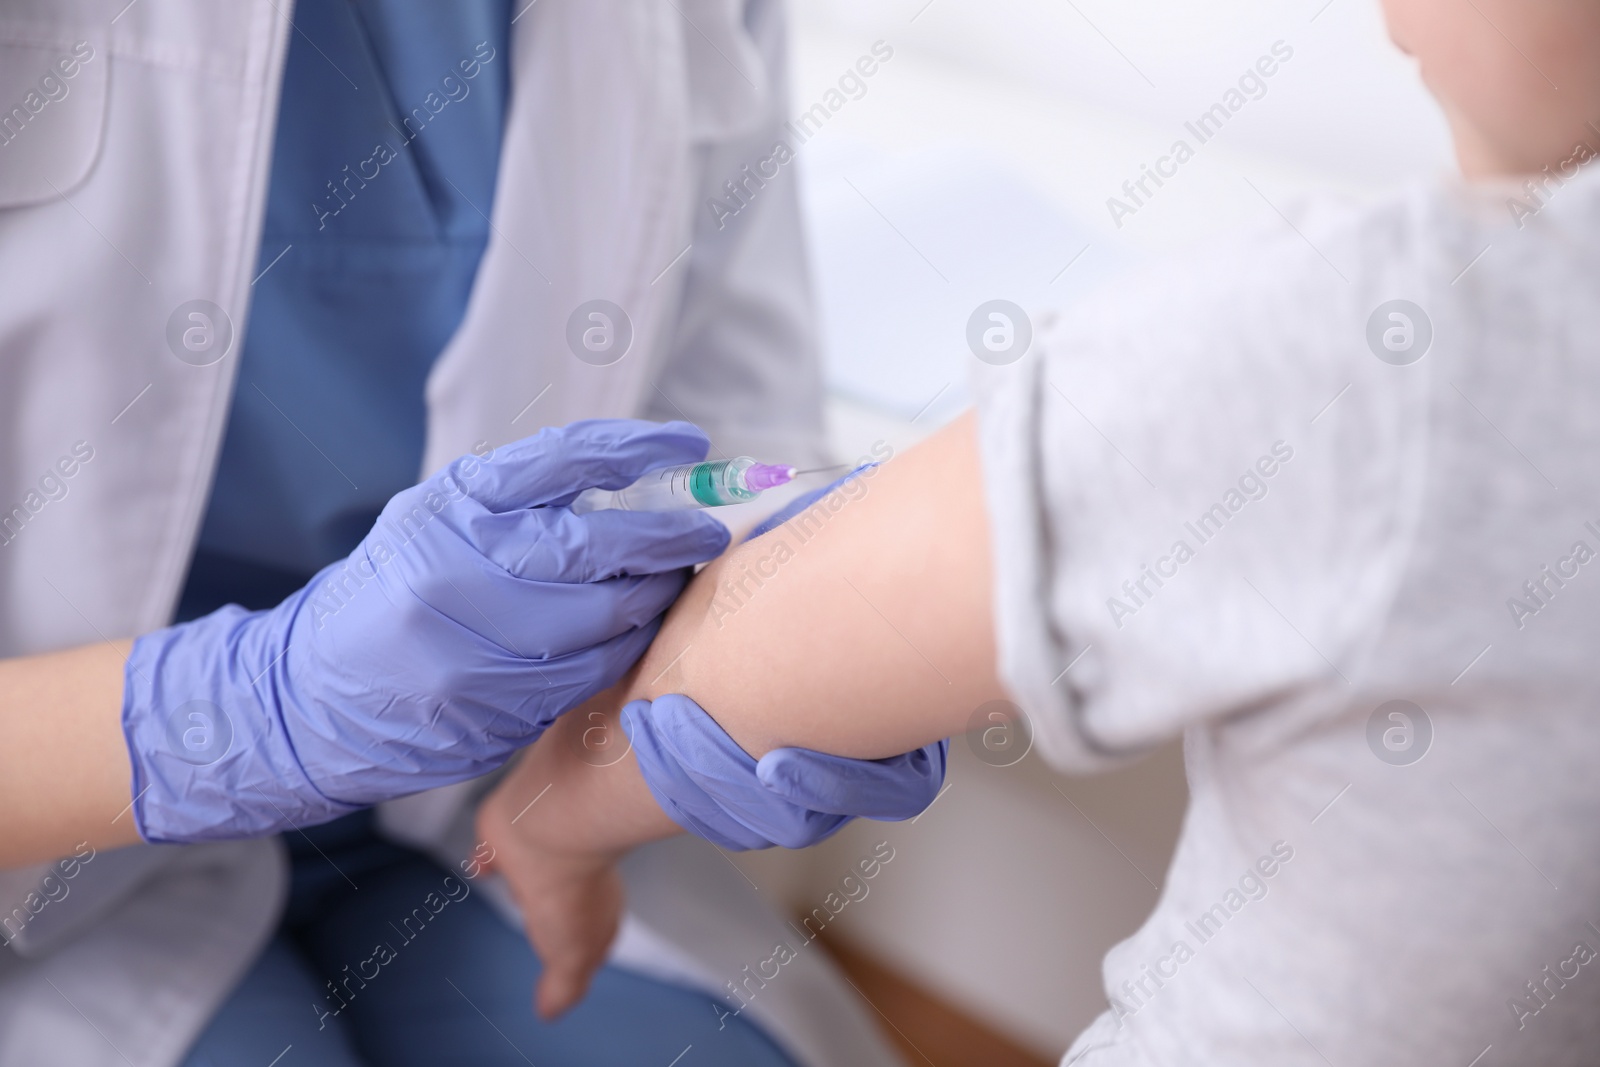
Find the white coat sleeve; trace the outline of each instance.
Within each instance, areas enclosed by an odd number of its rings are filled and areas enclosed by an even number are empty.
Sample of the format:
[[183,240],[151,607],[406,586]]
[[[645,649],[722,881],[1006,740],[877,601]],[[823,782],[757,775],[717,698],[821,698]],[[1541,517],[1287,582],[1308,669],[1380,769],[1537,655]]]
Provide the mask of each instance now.
[[[780,0],[750,0],[744,11],[744,27],[761,58],[766,82],[761,120],[736,135],[700,141],[694,149],[698,181],[692,243],[681,268],[688,270],[682,304],[660,375],[645,401],[645,418],[688,418],[708,431],[715,453],[748,455],[805,466],[824,462],[821,371],[818,363],[816,319],[801,224],[796,171],[788,138],[784,11]],[[727,182],[739,183],[740,196],[731,196]]]

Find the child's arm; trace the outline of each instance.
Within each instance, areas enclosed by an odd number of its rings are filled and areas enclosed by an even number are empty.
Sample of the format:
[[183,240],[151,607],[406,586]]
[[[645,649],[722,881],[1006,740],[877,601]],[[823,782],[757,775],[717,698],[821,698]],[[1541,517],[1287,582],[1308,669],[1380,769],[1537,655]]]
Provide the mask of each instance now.
[[631,755],[611,764],[593,744],[609,729],[618,740],[617,711],[628,700],[681,692],[698,702],[749,754],[758,757],[778,746],[798,746],[856,758],[885,758],[964,731],[974,709],[1001,694],[995,664],[988,535],[973,419],[970,414],[833,497],[776,530],[729,553],[703,571],[676,604],[655,643],[628,680],[568,714],[537,743],[480,811],[480,831],[495,850],[493,865],[511,880],[546,969],[538,992],[541,1013],[555,1015],[578,1000],[613,936],[621,895],[610,864],[630,847],[678,832],[650,796]]

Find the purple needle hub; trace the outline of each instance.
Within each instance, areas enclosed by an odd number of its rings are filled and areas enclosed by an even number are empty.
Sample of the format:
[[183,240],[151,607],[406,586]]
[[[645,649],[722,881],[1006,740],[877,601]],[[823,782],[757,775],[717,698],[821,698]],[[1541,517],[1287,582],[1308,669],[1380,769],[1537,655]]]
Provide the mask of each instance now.
[[757,462],[744,471],[745,484],[748,489],[759,492],[787,484],[795,478],[796,468],[789,466],[764,464]]

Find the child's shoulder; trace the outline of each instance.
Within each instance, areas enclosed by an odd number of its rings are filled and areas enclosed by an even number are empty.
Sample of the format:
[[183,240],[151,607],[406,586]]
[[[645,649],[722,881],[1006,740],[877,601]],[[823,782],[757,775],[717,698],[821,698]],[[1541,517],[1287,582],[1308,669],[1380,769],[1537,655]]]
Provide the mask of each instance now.
[[1443,238],[1439,208],[1440,190],[1415,186],[1375,200],[1359,201],[1325,194],[1304,196],[1264,205],[1262,221],[1235,236],[1206,244],[1151,266],[1141,277],[1133,278],[1127,294],[1130,301],[1143,304],[1191,301],[1206,308],[1231,308],[1234,313],[1206,317],[1206,322],[1250,324],[1252,308],[1268,320],[1363,304],[1371,294],[1407,284],[1420,284],[1435,245]]
[[1364,350],[1367,321],[1376,306],[1396,298],[1424,302],[1444,259],[1441,246],[1461,243],[1444,221],[1443,188],[1417,186],[1365,203],[1318,195],[1277,204],[1261,224],[1230,239],[1195,248],[1111,280],[1087,298],[1046,320],[1040,337],[1062,359],[1094,358],[1097,353],[1126,364],[1144,362],[1181,375],[1184,364],[1207,376],[1259,367],[1312,369]]

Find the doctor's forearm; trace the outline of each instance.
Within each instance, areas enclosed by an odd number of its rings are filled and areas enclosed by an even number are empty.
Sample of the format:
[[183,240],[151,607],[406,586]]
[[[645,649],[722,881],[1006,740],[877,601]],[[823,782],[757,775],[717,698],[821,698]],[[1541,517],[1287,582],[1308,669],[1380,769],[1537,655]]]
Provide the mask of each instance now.
[[102,849],[134,843],[140,839],[128,810],[131,772],[120,721],[124,665],[132,642],[119,641],[42,655],[0,660],[0,820],[0,868],[14,867],[68,855],[81,841]]

